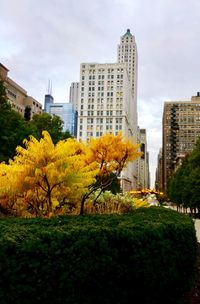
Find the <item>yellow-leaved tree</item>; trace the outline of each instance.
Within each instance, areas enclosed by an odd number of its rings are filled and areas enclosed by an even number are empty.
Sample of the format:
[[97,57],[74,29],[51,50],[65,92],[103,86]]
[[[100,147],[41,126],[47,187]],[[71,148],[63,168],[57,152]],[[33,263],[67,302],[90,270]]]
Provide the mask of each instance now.
[[98,196],[94,199],[97,200],[103,190],[107,188],[113,181],[117,177],[119,177],[123,169],[127,166],[128,162],[135,160],[143,154],[138,151],[139,145],[135,143],[127,138],[123,138],[121,131],[118,135],[110,134],[105,134],[98,138],[91,138],[87,145],[90,152],[88,156],[88,164],[95,162],[99,163],[98,164],[98,172],[96,176],[96,181],[92,183],[88,188],[88,190],[83,196],[81,201],[80,210],[80,214],[84,214],[84,208],[85,202],[89,197],[93,193],[99,188]]
[[88,162],[90,151],[86,145],[74,139],[68,139],[60,142],[56,145],[54,145],[50,136],[47,131],[43,131],[43,139],[38,140],[33,137],[24,141],[25,147],[16,147],[17,154],[14,159],[10,161],[8,165],[4,163],[0,164],[0,204],[4,207],[12,208],[13,211],[17,211],[24,215],[31,214],[35,216],[44,216],[48,217],[55,214],[64,213],[69,203],[78,203],[83,196],[88,192],[88,187],[95,182],[95,178],[98,172],[98,168],[97,163],[94,159]]

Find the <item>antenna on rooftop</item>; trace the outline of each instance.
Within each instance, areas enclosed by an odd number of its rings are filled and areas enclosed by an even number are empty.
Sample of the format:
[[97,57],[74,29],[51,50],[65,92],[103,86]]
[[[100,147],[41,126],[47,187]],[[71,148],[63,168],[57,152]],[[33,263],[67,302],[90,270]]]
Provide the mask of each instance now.
[[52,84],[51,80],[48,80],[48,84],[47,93],[52,96]]

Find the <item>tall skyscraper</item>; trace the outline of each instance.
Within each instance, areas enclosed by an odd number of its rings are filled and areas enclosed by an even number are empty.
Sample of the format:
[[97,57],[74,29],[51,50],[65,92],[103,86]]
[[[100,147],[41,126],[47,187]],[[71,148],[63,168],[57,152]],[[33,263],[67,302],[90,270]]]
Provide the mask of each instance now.
[[[137,81],[135,82],[137,71],[136,67],[137,57],[137,51],[134,37],[132,35],[128,29],[128,42],[125,34],[122,38],[120,46],[123,50],[119,52],[120,56],[117,63],[98,64],[98,63],[81,63],[78,111],[78,131],[77,138],[86,141],[91,137],[98,137],[106,133],[111,133],[116,134],[120,131],[122,131],[123,135],[136,140],[137,132],[137,104],[136,99],[137,85]],[[124,185],[123,189],[126,190],[136,187],[136,183],[137,177],[135,164],[133,162],[122,174],[123,179],[128,186]],[[128,50],[128,61],[124,60],[122,52],[125,51],[126,55]],[[128,47],[127,51],[124,50]]]
[[78,107],[79,91],[79,82],[72,82],[70,87],[69,102],[70,103],[72,103],[76,111],[78,111]]
[[50,105],[54,104],[54,98],[53,97],[50,93],[45,95],[44,106],[44,111],[47,112],[48,105]]
[[121,63],[126,63],[127,67],[127,69],[131,85],[134,101],[137,105],[137,87],[138,67],[138,63],[137,46],[135,41],[135,37],[131,34],[130,29],[127,29],[127,31],[121,38],[120,44],[118,46],[118,62]]
[[168,184],[169,180],[174,171],[176,167],[176,163],[182,158],[189,152],[191,152],[197,139],[200,135],[200,94],[198,91],[197,96],[193,96],[190,101],[179,101],[165,102],[163,116],[163,167],[162,165],[163,173],[163,187],[166,191]]
[[81,81],[80,94],[79,111],[78,138],[85,141],[92,137],[98,137],[107,132],[116,134],[120,131],[123,131],[124,135],[129,137],[133,137],[133,131],[135,127],[135,123],[132,114],[133,114],[132,103],[132,96],[130,84],[125,64],[121,63],[122,64],[101,64],[85,63],[81,65]]

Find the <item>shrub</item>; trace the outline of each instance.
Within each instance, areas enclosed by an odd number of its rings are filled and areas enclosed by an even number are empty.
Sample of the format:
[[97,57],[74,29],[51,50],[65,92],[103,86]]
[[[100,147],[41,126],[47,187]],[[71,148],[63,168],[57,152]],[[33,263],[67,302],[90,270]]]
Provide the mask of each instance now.
[[[93,194],[95,195],[90,197],[92,198],[87,200],[85,208],[85,213],[88,214],[106,214],[117,213],[121,214],[126,213],[133,212],[135,209],[143,207],[149,207],[149,206],[148,202],[137,198],[134,198],[130,193],[126,192],[124,194],[120,193],[114,194],[110,191],[107,191],[100,193],[100,189]],[[96,202],[94,197],[98,197],[98,199]],[[100,194],[99,197],[98,196],[98,194]]]
[[0,219],[0,304],[60,303],[75,304],[93,304],[132,303],[136,304],[177,303],[182,294],[189,288],[193,278],[196,253],[196,237],[193,223],[190,218],[172,211],[158,208],[141,208],[129,215],[96,215],[79,217],[73,216],[44,219]]

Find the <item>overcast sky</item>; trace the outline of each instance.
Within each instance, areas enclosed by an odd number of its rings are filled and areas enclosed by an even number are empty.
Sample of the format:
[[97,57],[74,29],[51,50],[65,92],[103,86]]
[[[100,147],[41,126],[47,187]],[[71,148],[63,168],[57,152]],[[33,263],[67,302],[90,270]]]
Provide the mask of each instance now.
[[151,178],[154,182],[154,177],[158,152],[161,146],[162,128],[161,124],[164,100],[188,100],[200,90],[200,0],[81,0],[0,0],[1,16],[0,21],[0,62],[10,70],[9,76],[24,88],[29,94],[42,103],[47,90],[48,80],[52,81],[55,102],[64,102],[69,100],[69,87],[72,81],[79,81],[80,62],[96,62],[101,63],[117,61],[117,45],[120,41],[120,37],[130,28],[131,32],[135,37],[138,49],[138,104],[139,126],[147,129],[148,148],[150,155],[150,162]]

